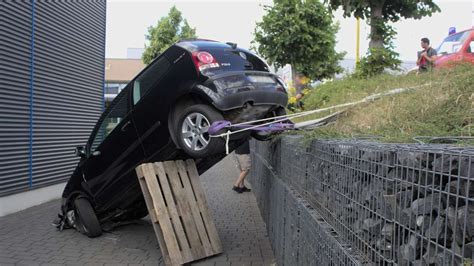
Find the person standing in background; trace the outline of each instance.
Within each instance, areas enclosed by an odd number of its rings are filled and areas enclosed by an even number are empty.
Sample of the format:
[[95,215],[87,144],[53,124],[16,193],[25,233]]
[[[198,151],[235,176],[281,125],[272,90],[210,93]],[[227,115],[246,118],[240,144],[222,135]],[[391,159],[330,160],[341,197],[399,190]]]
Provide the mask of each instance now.
[[419,72],[425,72],[432,69],[434,65],[434,63],[437,57],[437,51],[430,46],[430,42],[428,38],[422,38],[421,41],[421,46],[423,50],[418,52],[418,55],[417,64],[419,68]]
[[250,192],[252,190],[248,188],[244,185],[244,183],[245,179],[249,172],[251,167],[251,161],[250,154],[249,141],[247,141],[244,143],[235,150],[235,158],[236,156],[237,165],[240,171],[240,173],[232,189],[238,193],[246,192]]

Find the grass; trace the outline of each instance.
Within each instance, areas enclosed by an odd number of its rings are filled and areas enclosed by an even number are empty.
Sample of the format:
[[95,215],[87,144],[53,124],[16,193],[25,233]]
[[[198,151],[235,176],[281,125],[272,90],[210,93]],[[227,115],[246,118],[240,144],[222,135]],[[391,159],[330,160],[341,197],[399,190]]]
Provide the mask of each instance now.
[[[350,108],[333,123],[325,127],[320,128],[304,133],[309,138],[342,138],[373,135],[381,136],[381,141],[406,143],[414,142],[413,137],[420,136],[473,136],[474,130],[474,66],[460,66],[456,68],[418,75],[395,76],[391,75],[382,75],[368,80],[349,78],[328,82],[315,88],[304,98],[305,110],[311,110],[359,100],[370,95],[398,88],[406,88],[424,85],[412,91],[385,97],[375,101]],[[328,115],[330,112],[309,115],[303,120],[309,120]],[[296,119],[297,123],[303,119]]]

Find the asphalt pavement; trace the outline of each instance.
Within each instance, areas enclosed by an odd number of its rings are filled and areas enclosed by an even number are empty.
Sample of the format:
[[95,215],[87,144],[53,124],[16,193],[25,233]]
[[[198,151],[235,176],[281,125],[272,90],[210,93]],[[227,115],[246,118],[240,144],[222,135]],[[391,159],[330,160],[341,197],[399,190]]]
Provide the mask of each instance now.
[[[150,221],[147,217],[132,224],[122,226],[97,238],[91,239],[71,229],[60,232],[51,224],[60,207],[60,200],[56,200],[9,215],[0,218],[0,265],[163,265],[160,251]],[[258,209],[255,197],[252,192],[238,194],[230,190],[238,172],[232,155],[227,157],[200,177],[223,245],[224,253],[192,264],[193,265],[274,265],[275,261],[267,235],[264,224]]]

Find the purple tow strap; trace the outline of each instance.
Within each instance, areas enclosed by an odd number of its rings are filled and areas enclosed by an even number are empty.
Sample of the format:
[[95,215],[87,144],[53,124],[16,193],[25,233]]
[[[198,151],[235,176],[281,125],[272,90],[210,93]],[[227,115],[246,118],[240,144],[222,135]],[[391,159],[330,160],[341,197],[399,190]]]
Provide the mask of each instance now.
[[231,122],[223,120],[221,121],[217,121],[211,124],[211,125],[208,130],[208,133],[211,135],[215,135],[221,130],[225,128],[227,128],[231,126]]
[[[240,125],[234,126],[228,121],[222,120],[224,121],[217,121],[211,124],[211,125],[208,130],[209,135],[218,135],[219,133],[222,129],[229,129],[234,128],[241,129],[250,128],[256,126],[251,124],[245,125]],[[256,127],[248,130],[270,132],[277,132],[287,130],[294,129],[294,123],[290,122],[277,122],[277,123]]]

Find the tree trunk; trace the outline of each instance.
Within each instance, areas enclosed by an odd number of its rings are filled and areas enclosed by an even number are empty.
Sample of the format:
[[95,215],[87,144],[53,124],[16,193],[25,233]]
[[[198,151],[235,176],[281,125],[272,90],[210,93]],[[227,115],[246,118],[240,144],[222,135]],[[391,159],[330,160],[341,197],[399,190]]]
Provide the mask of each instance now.
[[293,87],[294,87],[296,77],[297,73],[295,65],[293,63],[291,64],[292,78],[291,76]]
[[381,23],[384,23],[383,16],[383,8],[385,1],[376,1],[378,2],[372,4],[370,8],[371,8],[370,20],[371,32],[370,37],[369,48],[382,48],[383,46],[383,38],[382,33],[380,27]]

